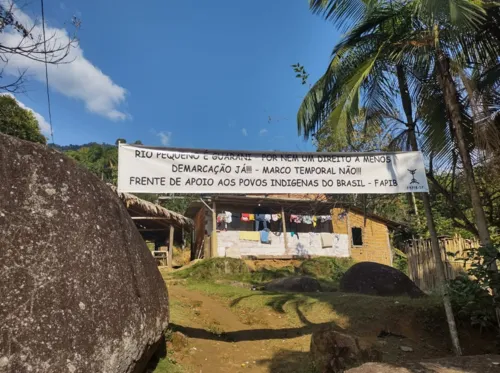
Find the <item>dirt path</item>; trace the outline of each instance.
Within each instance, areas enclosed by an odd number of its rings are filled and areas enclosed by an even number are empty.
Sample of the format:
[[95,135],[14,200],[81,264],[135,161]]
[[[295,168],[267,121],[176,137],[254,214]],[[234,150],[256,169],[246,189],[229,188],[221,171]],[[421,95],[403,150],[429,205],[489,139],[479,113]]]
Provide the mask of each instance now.
[[260,313],[257,320],[254,315],[245,315],[243,310],[238,316],[228,307],[205,295],[178,285],[169,285],[169,298],[175,302],[174,307],[183,309],[174,313],[172,317],[173,328],[180,331],[189,336],[189,345],[188,349],[175,354],[175,358],[180,364],[197,373],[252,372],[273,372],[271,373],[302,371],[296,370],[297,360],[303,360],[308,350],[309,336],[305,335],[292,338],[292,330],[282,329],[286,322],[276,315]]
[[[173,281],[168,284],[171,307],[171,327],[189,337],[189,346],[179,351],[175,351],[173,357],[187,372],[196,373],[256,372],[263,373],[310,373],[309,345],[312,332],[326,324],[334,325],[344,332],[355,335],[372,344],[383,354],[383,360],[397,366],[406,361],[452,356],[447,335],[445,319],[429,310],[411,306],[411,302],[404,306],[391,299],[356,296],[344,294],[316,294],[303,297],[292,294],[275,295],[263,295],[258,292],[242,292],[241,296],[211,297],[206,294],[213,290],[209,287],[200,292]],[[496,353],[493,340],[475,331],[461,330],[461,342],[466,354]],[[389,331],[393,334],[379,338],[380,331]],[[410,347],[410,351],[403,351],[402,346]]]

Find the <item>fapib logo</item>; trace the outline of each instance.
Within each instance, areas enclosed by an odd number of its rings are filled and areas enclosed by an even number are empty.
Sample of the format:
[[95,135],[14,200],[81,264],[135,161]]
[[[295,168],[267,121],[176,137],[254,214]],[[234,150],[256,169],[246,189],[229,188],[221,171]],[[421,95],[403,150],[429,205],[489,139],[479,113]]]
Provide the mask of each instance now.
[[407,187],[408,190],[416,191],[425,189],[424,188],[424,187],[420,185],[420,183],[415,177],[415,175],[417,170],[415,169],[412,170],[408,169],[408,172],[411,174],[412,178],[409,185]]

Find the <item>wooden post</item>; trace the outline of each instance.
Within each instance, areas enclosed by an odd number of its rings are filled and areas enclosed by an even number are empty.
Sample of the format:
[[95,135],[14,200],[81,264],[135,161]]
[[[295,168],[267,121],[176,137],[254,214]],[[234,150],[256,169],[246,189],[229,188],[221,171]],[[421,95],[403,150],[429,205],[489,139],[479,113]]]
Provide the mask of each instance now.
[[212,224],[211,245],[211,252],[210,257],[214,257],[217,256],[217,222],[216,205],[215,201],[213,201],[212,208]]
[[282,216],[282,226],[284,238],[285,252],[287,252],[288,248],[288,241],[286,227],[285,214],[283,206],[281,210]]
[[173,249],[174,231],[174,227],[171,224],[170,228],[169,237],[168,258],[168,261],[167,259],[168,264],[168,268],[173,268],[173,262],[172,264],[173,258]]
[[190,251],[191,249],[190,255],[190,259],[191,261],[195,259],[196,257],[195,251],[196,247],[196,239],[195,230],[194,226],[191,230],[191,246]]

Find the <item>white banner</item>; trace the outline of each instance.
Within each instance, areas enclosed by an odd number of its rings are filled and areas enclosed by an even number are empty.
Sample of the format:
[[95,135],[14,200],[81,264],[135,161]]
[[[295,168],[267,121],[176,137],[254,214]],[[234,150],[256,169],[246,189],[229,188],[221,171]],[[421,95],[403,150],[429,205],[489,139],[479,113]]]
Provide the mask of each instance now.
[[118,188],[120,192],[143,193],[182,193],[259,194],[292,193],[361,194],[384,194],[418,192],[428,192],[428,187],[422,154],[418,152],[376,153],[323,153],[233,152],[160,148],[132,145],[120,144],[119,149],[118,180]]

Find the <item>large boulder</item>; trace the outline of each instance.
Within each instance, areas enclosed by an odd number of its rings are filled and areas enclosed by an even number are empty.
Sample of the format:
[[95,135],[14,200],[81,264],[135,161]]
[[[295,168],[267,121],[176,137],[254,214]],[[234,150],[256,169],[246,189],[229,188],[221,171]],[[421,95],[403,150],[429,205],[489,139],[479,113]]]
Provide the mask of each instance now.
[[408,296],[414,298],[426,295],[417,287],[417,285],[403,273],[398,270],[388,266],[377,263],[369,262],[362,262],[354,265],[342,276],[340,283],[340,287],[341,291],[371,295],[386,296]]
[[90,173],[62,154],[43,146],[0,134],[0,372],[31,373],[86,373],[90,372],[123,373],[142,372],[148,360],[161,343],[163,330],[168,326],[169,307],[166,288],[152,256],[123,205],[111,189]]
[[322,290],[321,285],[318,280],[307,276],[296,276],[294,277],[288,277],[284,278],[276,279],[264,285],[264,290],[270,291],[283,292],[317,292]]
[[381,361],[383,354],[368,344],[364,343],[354,336],[336,331],[333,326],[326,326],[312,333],[310,351],[312,363],[318,373],[338,373],[342,372],[346,369],[357,366],[370,361]]

